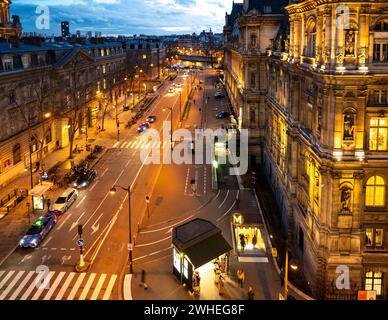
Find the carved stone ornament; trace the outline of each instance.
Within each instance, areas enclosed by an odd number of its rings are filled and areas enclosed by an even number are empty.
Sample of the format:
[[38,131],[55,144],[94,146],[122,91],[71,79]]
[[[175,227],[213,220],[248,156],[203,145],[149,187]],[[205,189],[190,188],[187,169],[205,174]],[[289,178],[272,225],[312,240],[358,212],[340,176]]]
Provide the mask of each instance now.
[[325,64],[327,64],[329,60],[331,53],[331,48],[328,46],[326,46],[323,50],[322,55],[324,63]]
[[344,51],[343,47],[339,47],[338,49],[337,47],[336,54],[336,61],[337,63],[342,65],[344,60]]
[[367,47],[362,47],[358,49],[358,60],[360,64],[365,64],[366,62],[367,55],[368,49]]

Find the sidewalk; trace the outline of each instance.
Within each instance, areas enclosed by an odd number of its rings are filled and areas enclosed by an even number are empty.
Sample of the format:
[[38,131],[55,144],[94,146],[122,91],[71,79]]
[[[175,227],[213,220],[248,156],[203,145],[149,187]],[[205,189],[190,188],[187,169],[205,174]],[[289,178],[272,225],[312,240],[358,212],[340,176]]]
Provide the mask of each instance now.
[[[8,213],[4,218],[0,220],[0,233],[2,241],[0,243],[0,265],[5,261],[8,256],[17,248],[19,239],[23,236],[34,220],[47,211],[47,209],[40,211],[36,211],[34,216],[31,212],[29,220],[27,206],[27,202],[31,202],[31,198],[27,197]],[[80,153],[74,154],[72,161],[68,160],[69,152],[69,146],[56,150],[52,152],[44,158],[43,163],[46,171],[55,166],[58,166],[61,173],[67,172],[71,167],[71,161],[76,165],[82,161],[89,153],[85,147],[86,141],[84,133],[75,139],[74,144],[83,149]],[[115,110],[111,110],[106,116],[105,123],[105,131],[99,133],[97,128],[88,128],[88,143],[94,145],[100,145],[104,147],[104,150],[111,147],[117,139],[117,128],[115,120]],[[30,190],[30,178],[29,171],[16,178],[6,186],[0,190],[0,195],[6,195],[15,189],[24,188]],[[123,95],[119,100],[118,106],[120,126],[120,139],[126,132],[125,123],[132,118],[131,112],[122,112],[122,107],[125,98]],[[54,186],[47,194],[49,199],[54,200],[65,190]],[[38,173],[34,173],[34,185],[38,184]]]

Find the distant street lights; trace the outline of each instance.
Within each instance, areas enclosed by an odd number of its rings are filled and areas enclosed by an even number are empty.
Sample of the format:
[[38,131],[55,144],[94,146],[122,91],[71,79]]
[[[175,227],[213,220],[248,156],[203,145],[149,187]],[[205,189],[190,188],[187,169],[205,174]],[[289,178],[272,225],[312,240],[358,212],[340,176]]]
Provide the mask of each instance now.
[[119,188],[127,192],[128,198],[128,206],[129,210],[128,210],[129,230],[129,241],[128,245],[129,257],[129,268],[130,266],[129,273],[133,275],[133,249],[132,236],[131,207],[131,186],[130,186],[126,188],[119,185],[114,185],[110,190],[110,194],[113,195],[117,192],[116,188]]

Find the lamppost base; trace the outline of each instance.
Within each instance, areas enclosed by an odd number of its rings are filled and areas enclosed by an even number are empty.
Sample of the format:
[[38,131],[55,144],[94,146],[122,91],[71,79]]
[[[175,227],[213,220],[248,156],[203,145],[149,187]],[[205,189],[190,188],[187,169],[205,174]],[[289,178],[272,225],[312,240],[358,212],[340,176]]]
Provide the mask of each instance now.
[[90,263],[85,261],[83,265],[80,265],[79,262],[76,266],[75,264],[75,268],[74,268],[76,272],[80,273],[85,272],[89,269],[90,265]]

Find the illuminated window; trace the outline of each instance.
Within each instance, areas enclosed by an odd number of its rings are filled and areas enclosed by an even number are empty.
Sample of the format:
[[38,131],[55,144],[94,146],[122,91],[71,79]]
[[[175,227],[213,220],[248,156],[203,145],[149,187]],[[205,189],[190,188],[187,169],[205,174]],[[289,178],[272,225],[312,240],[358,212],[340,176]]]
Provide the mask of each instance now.
[[177,271],[181,272],[181,263],[180,256],[177,250],[174,247],[173,252],[173,263],[174,267]]
[[388,43],[376,43],[374,44],[373,53],[373,58],[374,62],[381,62],[388,61]]
[[385,204],[385,183],[383,178],[379,176],[373,176],[367,181],[366,190],[366,206],[384,206]]
[[183,274],[186,279],[188,279],[188,261],[185,257],[183,263]]
[[372,246],[373,244],[373,229],[371,228],[367,228],[366,231],[365,235],[366,235],[365,241],[365,245],[368,246]]
[[386,118],[372,118],[370,121],[370,128],[369,145],[369,149],[371,150],[384,151],[388,149],[387,141],[388,139],[388,119]]
[[314,21],[311,21],[308,25],[306,35],[306,42],[307,44],[305,50],[305,54],[307,57],[311,57],[315,58],[316,54],[316,25]]
[[382,295],[383,281],[383,276],[382,272],[376,272],[370,271],[365,274],[365,290],[370,291],[376,291],[377,296]]
[[365,240],[365,245],[371,247],[382,247],[383,245],[383,229],[381,228],[375,228],[377,229],[371,228],[367,228],[365,232],[366,237]]

